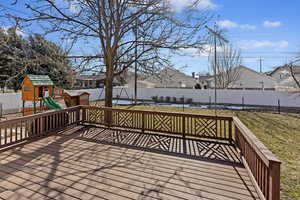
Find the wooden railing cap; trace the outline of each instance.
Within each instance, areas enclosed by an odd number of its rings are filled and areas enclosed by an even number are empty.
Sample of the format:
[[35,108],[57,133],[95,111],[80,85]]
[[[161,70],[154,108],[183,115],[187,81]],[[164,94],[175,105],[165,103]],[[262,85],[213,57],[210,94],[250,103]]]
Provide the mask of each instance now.
[[232,121],[232,117],[230,116],[222,116],[208,115],[194,114],[190,113],[172,112],[156,111],[146,110],[130,109],[115,108],[107,107],[89,106],[81,106],[81,108],[90,109],[99,109],[115,111],[132,112],[144,113],[155,114],[164,114],[182,116],[196,117],[211,118],[216,118],[222,120],[227,120]]
[[253,134],[251,130],[250,130],[242,123],[238,117],[233,117],[233,122],[239,129],[241,133],[247,141],[261,158],[265,163],[268,167],[272,161],[272,163],[278,163],[280,164],[281,162],[263,143]]
[[0,122],[0,127],[4,125],[15,123],[21,121],[25,121],[30,119],[34,119],[42,117],[49,116],[55,114],[71,111],[73,111],[77,109],[80,109],[80,106],[76,106],[72,107],[59,110],[51,111],[48,112],[35,114],[26,116],[18,117],[16,118],[3,121]]

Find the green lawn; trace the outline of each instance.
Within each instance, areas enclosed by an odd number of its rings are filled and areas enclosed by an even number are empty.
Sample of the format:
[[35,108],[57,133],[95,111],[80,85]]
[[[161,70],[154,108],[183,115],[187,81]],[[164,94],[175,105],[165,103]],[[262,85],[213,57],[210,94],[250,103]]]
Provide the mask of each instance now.
[[[281,199],[290,200],[300,200],[300,116],[285,114],[277,114],[257,112],[229,111],[225,110],[223,111],[219,110],[216,112],[220,115],[231,115],[238,116],[249,129],[282,161],[281,172]],[[131,109],[150,110],[174,112],[183,112],[183,108],[165,107],[134,106],[136,107],[130,107]],[[214,110],[202,109],[188,109],[184,108],[184,113],[214,114]],[[125,106],[124,106],[121,108],[130,108]]]

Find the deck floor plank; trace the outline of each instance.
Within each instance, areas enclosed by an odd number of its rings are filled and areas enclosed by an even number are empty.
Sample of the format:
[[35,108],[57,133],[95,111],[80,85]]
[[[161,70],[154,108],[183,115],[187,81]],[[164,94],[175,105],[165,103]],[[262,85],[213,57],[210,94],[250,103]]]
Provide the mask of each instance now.
[[187,140],[176,137],[171,137],[160,135],[142,134],[126,130],[114,130],[97,127],[77,127],[71,130],[7,150],[0,153],[0,188],[0,199],[22,199],[20,195],[26,199],[140,199],[199,199],[204,200],[259,199],[246,170],[241,164],[237,153],[232,146],[219,143],[211,143],[207,141]]

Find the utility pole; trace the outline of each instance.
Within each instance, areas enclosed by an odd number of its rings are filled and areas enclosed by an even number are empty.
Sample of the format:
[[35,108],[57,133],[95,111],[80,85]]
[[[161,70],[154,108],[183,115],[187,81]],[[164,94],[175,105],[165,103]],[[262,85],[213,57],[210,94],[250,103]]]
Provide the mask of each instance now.
[[135,33],[135,64],[134,69],[135,73],[133,74],[135,74],[134,81],[134,101],[136,105],[137,103],[137,60],[138,54],[137,56],[138,52],[138,46],[137,42],[138,38],[138,34],[137,19],[135,21],[135,31],[134,29]]
[[217,39],[226,43],[230,42],[227,40],[217,32],[217,26],[215,23],[214,28],[214,30],[206,26],[205,26],[208,30],[214,37],[214,80],[215,84],[214,85],[214,94],[215,92],[214,98],[215,115],[217,115],[217,83]]
[[260,62],[260,73],[262,73],[262,60],[261,56],[259,60]]

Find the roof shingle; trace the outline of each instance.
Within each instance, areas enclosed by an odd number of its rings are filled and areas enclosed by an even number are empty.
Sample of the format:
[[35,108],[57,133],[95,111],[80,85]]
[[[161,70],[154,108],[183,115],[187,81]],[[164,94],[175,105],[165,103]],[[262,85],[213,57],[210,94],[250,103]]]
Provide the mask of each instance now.
[[27,76],[30,80],[34,86],[50,86],[54,85],[54,84],[48,75],[27,75]]

